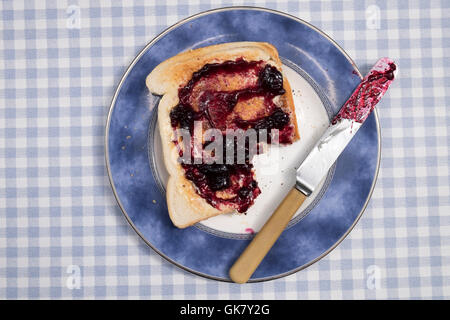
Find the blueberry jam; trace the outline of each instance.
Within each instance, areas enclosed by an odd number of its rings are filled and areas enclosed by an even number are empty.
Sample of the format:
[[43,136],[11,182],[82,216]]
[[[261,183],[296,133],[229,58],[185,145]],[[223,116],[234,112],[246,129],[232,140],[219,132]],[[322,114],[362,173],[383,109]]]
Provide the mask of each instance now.
[[171,110],[170,115],[171,123],[172,127],[180,127],[180,128],[189,130],[191,132],[193,128],[195,115],[194,111],[188,106],[182,105],[180,104]]
[[[276,68],[261,61],[253,61],[249,62],[242,59],[220,63],[207,64],[193,74],[187,84],[178,90],[179,104],[170,111],[171,124],[174,129],[181,128],[186,129],[193,133],[194,121],[198,120],[203,122],[203,129],[213,128],[221,130],[223,137],[223,156],[225,157],[227,145],[225,135],[226,129],[255,129],[258,133],[263,129],[269,133],[273,129],[279,129],[279,142],[284,144],[293,142],[293,127],[290,123],[290,116],[273,102],[273,98],[285,93],[282,74]],[[245,212],[253,204],[254,200],[261,192],[254,178],[253,167],[250,156],[251,152],[248,140],[245,141],[245,156],[244,163],[239,162],[237,158],[237,139],[228,143],[234,143],[234,152],[231,163],[224,159],[223,163],[202,164],[194,164],[192,153],[190,163],[182,163],[186,178],[194,183],[199,194],[214,207],[220,208],[222,204],[232,207],[239,212]],[[244,120],[235,110],[236,104],[256,98],[263,102],[262,114],[249,120]],[[223,90],[223,85],[218,88],[209,87],[207,82],[216,83],[227,83],[235,75],[240,76],[249,82],[244,84],[240,83],[236,90]],[[204,86],[200,93],[197,86]],[[259,146],[253,154],[259,153]],[[270,144],[270,133],[267,140]],[[211,142],[205,142],[204,147]]]
[[[292,132],[293,128],[287,125],[290,123],[290,118],[288,114],[284,112],[281,108],[275,108],[272,114],[268,116],[259,119],[247,121],[236,121],[236,124],[239,128],[244,129],[253,128],[258,132],[261,130],[266,130],[268,131],[274,128],[280,130],[279,142],[283,144],[292,143]],[[271,135],[267,135],[267,141],[270,142]]]
[[274,67],[267,64],[261,72],[259,79],[261,87],[271,93],[275,95],[280,95],[285,93],[283,86],[283,79],[282,74]]
[[381,58],[374,67],[358,86],[352,95],[347,101],[336,116],[333,118],[332,123],[334,125],[342,119],[347,119],[361,123],[365,121],[365,120],[373,110],[375,106],[387,90],[389,86],[394,79],[394,72],[397,68],[393,61],[388,58]]
[[[261,192],[256,181],[253,178],[252,165],[243,164],[235,164],[233,165],[212,163],[214,164],[196,164],[183,165],[186,178],[194,183],[198,190],[200,195],[208,201],[213,207],[218,207],[222,203],[229,205],[233,204],[235,208],[238,212],[246,212],[248,208],[252,205],[254,200]],[[220,196],[216,193],[223,191],[226,196]]]

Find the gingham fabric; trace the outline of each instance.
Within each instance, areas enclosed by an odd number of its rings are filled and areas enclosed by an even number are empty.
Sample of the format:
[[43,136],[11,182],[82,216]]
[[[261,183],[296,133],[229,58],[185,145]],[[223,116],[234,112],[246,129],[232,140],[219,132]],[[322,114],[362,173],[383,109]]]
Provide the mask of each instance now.
[[[450,109],[450,1],[248,1],[180,1],[79,2],[75,1],[1,1],[0,7],[0,298],[7,299],[360,299],[450,299],[449,113]],[[106,118],[115,88],[131,60],[157,34],[180,19],[205,10],[232,5],[250,5],[277,9],[301,18],[320,28],[338,42],[365,73],[379,57],[388,56],[399,62],[399,76],[385,97],[379,112],[382,140],[382,158],[378,180],[371,200],[360,221],[346,239],[326,257],[304,270],[284,278],[262,283],[239,285],[208,280],[188,273],[170,264],[147,247],[128,224],[117,205],[108,182],[104,157],[104,139]]]

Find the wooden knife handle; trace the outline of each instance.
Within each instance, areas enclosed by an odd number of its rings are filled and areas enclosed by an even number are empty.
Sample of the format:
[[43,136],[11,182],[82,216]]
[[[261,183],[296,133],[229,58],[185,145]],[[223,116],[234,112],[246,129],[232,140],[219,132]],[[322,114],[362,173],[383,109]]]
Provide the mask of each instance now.
[[279,237],[287,225],[294,214],[307,197],[295,188],[293,188],[287,195],[269,219],[236,261],[231,268],[229,272],[230,278],[237,283],[246,283],[268,252]]

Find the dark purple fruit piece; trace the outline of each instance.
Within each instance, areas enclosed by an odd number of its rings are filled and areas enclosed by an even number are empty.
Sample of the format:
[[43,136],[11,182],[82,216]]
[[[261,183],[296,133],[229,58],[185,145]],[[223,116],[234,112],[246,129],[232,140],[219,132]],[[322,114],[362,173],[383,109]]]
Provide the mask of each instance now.
[[250,189],[246,187],[241,187],[243,188],[240,188],[238,192],[238,196],[242,199],[244,199],[248,198],[251,193],[251,190]]
[[211,190],[216,191],[228,188],[230,185],[230,179],[228,174],[220,174],[216,175],[210,175],[206,178],[208,179],[208,184],[211,189]]
[[269,116],[258,120],[254,126],[254,129],[257,130],[266,129],[266,130],[274,128],[278,129],[282,129],[283,128],[289,123],[290,119],[289,115],[283,111],[279,108],[278,108]]
[[290,118],[288,114],[284,112],[280,109],[276,109],[270,116],[270,117],[273,121],[273,124],[274,128],[278,129],[282,129],[284,127],[290,122]]
[[177,127],[179,124],[179,127],[185,129],[189,130],[194,127],[193,126],[194,118],[194,113],[193,109],[189,106],[182,105],[180,104],[175,107],[171,110],[170,115],[171,123],[172,127]]
[[259,75],[259,81],[261,87],[275,95],[280,95],[285,93],[285,90],[283,88],[283,77],[280,71],[279,71],[274,67],[270,65],[266,65]]

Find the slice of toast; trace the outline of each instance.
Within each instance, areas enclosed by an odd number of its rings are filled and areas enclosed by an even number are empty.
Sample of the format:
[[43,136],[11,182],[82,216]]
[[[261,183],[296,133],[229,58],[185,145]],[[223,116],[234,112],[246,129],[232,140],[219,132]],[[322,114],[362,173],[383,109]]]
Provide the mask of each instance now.
[[[275,67],[281,74],[282,64],[275,47],[267,43],[259,42],[233,42],[205,47],[181,53],[160,63],[147,77],[146,84],[151,93],[162,96],[158,108],[158,120],[163,149],[163,154],[165,165],[169,174],[166,193],[169,215],[175,226],[182,228],[192,225],[200,221],[219,214],[236,211],[236,205],[225,200],[236,195],[225,190],[214,191],[214,197],[219,197],[221,201],[211,201],[206,198],[196,183],[186,177],[186,169],[179,161],[180,149],[171,113],[177,106],[188,103],[194,112],[199,112],[204,105],[205,93],[212,95],[217,94],[230,94],[244,89],[248,91],[255,86],[261,86],[261,67]],[[237,97],[231,113],[224,115],[212,108],[208,110],[209,127],[219,128],[224,131],[237,118],[255,126],[269,115],[261,97],[257,94],[249,98],[241,99]],[[283,77],[281,93],[270,99],[274,105],[289,116],[289,126],[290,130],[286,131],[288,136],[284,143],[291,143],[299,139],[297,123],[291,89],[287,79]],[[244,69],[238,67],[235,72],[208,74],[202,78],[200,74],[210,66],[223,66],[228,62],[247,65],[251,63],[257,67]],[[188,98],[182,97],[182,91],[190,86],[190,94]],[[258,187],[252,187],[254,198],[259,194]],[[248,176],[246,182],[231,179],[236,184],[248,183]],[[255,74],[256,70],[260,73]],[[196,82],[192,81],[197,78]]]

